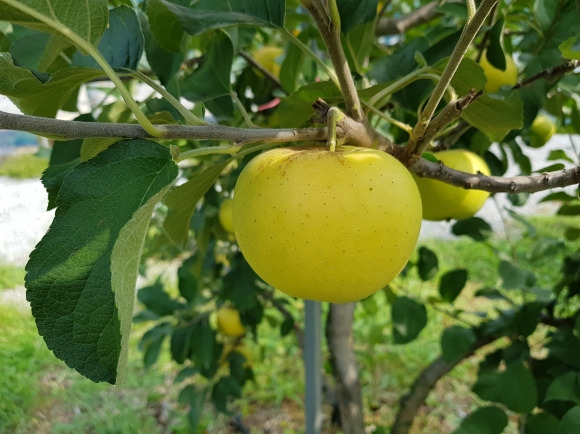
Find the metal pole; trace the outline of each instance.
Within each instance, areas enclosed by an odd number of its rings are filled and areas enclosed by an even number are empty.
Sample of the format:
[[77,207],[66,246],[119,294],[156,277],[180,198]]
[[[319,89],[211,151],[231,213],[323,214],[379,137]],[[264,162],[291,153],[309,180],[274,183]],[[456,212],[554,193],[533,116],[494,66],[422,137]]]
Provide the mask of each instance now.
[[322,363],[321,340],[322,333],[321,320],[321,303],[313,301],[305,300],[305,331],[304,352],[305,374],[305,400],[306,434],[321,434],[322,426],[322,379],[321,375]]

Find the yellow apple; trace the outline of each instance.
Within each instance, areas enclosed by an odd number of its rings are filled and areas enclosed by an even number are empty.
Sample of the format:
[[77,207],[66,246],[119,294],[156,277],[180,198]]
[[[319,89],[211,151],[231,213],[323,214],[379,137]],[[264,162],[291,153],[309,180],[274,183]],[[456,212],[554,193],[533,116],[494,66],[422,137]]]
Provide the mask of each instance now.
[[245,334],[245,329],[241,321],[240,316],[238,311],[230,307],[223,306],[218,309],[217,314],[217,325],[220,332],[226,336],[233,337],[239,337]]
[[[465,219],[473,216],[483,205],[489,196],[489,193],[481,190],[465,189],[458,187],[433,179],[414,176],[421,195],[423,210],[423,219],[430,220]],[[490,174],[489,168],[483,159],[475,153],[460,149],[434,153],[435,157],[452,169],[473,174],[480,172],[486,175]]]
[[532,147],[537,148],[541,147],[548,142],[548,141],[556,131],[556,126],[554,122],[547,116],[543,114],[539,114],[534,120],[530,128],[530,138],[529,145]]
[[495,93],[499,91],[501,87],[505,85],[509,86],[513,86],[517,83],[518,75],[518,71],[514,61],[510,56],[505,55],[506,66],[505,71],[494,67],[487,59],[486,52],[484,52],[479,62],[479,64],[484,71],[487,80],[485,87],[486,92],[491,93]]
[[276,60],[283,54],[284,50],[279,47],[264,45],[254,52],[253,57],[256,62],[275,77],[278,78],[280,73],[281,66]]
[[233,211],[236,237],[242,253],[255,272],[270,285],[289,295],[305,299],[333,302],[349,302],[359,300],[372,294],[384,287],[401,271],[415,247],[421,224],[421,205],[419,193],[410,173],[400,162],[390,155],[377,150],[344,146],[332,152],[320,147],[279,148],[262,153],[250,161],[239,176],[235,190]]
[[232,214],[233,206],[233,200],[230,198],[226,198],[221,204],[219,209],[218,216],[219,221],[223,228],[230,233],[234,233],[233,212]]

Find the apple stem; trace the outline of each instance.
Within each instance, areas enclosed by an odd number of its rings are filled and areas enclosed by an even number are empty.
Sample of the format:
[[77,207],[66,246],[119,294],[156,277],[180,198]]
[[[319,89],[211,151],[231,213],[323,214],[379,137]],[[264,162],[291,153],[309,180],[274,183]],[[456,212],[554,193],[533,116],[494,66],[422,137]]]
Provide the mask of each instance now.
[[334,152],[336,150],[337,142],[337,123],[345,118],[345,114],[341,110],[336,107],[330,107],[327,113],[327,121],[328,129],[329,133],[327,141],[327,148],[330,152]]

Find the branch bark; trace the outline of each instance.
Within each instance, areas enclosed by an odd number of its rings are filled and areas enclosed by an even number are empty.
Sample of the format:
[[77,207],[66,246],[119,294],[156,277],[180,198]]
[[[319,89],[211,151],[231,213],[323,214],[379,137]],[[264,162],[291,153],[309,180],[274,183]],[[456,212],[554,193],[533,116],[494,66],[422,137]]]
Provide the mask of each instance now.
[[446,183],[467,189],[477,189],[495,193],[501,192],[514,193],[518,193],[522,192],[533,193],[554,188],[563,187],[580,183],[580,166],[570,168],[552,172],[543,173],[538,175],[509,177],[487,176],[480,173],[475,175],[457,171],[446,166],[442,162],[435,163],[422,159],[414,164],[410,169],[419,176],[436,179]]
[[386,17],[379,19],[374,33],[378,36],[402,34],[411,28],[415,27],[430,21],[442,15],[436,11],[440,2],[436,0],[422,6],[419,8],[399,18],[386,18]]
[[499,335],[480,338],[462,358],[452,363],[445,362],[441,355],[437,358],[420,373],[413,383],[408,394],[402,397],[399,410],[394,423],[392,427],[391,434],[407,434],[411,427],[415,416],[436,383],[462,361],[474,354],[477,350],[501,337]]
[[352,325],[356,303],[347,303],[345,304],[330,304],[327,320],[326,334],[336,386],[336,394],[340,415],[340,424],[344,434],[357,434],[365,432],[361,388],[359,380],[356,358],[352,346]]
[[[506,192],[510,193],[525,192],[532,193],[548,189],[580,184],[580,167],[574,167],[557,171],[530,176],[502,177],[469,174],[451,169],[439,163],[434,163],[424,159],[419,159],[409,168],[419,176],[431,178],[467,189],[479,189],[491,192]],[[92,122],[70,121],[7,113],[0,111],[0,129],[31,132],[44,136],[57,137],[61,140],[83,138],[152,138],[139,124],[119,124]],[[241,145],[258,142],[271,143],[283,143],[299,141],[325,141],[328,137],[328,128],[280,129],[247,129],[217,125],[194,126],[172,125],[156,125],[162,132],[161,139],[219,140],[232,142]],[[337,124],[337,135],[351,145],[366,147],[375,147],[393,155],[404,163],[409,163],[405,159],[406,154],[403,147],[397,146],[371,128],[367,123],[356,122],[349,116]]]
[[355,121],[364,122],[365,118],[358,95],[356,87],[342,47],[340,36],[340,23],[335,23],[328,14],[325,7],[320,0],[307,0],[302,3],[311,14],[318,28],[336,72],[340,87],[347,108],[347,112]]

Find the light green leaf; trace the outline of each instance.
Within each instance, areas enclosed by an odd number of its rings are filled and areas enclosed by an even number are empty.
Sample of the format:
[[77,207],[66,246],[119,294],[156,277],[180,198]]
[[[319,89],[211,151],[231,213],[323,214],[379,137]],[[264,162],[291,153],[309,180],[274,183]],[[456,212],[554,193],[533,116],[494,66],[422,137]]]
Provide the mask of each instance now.
[[76,0],[1,0],[0,5],[0,17],[5,21],[46,32],[55,36],[68,38],[68,34],[73,33],[94,46],[98,45],[100,39],[108,24],[108,5],[107,0],[87,0],[80,2]]
[[168,237],[178,246],[182,249],[186,242],[190,226],[190,221],[198,202],[214,183],[228,163],[229,160],[225,162],[208,168],[190,178],[187,182],[172,189],[167,195],[164,202],[168,207],[168,213],[163,225]]
[[559,47],[563,57],[569,59],[576,59],[576,60],[580,59],[580,35],[576,35],[571,37],[560,44]]
[[0,94],[8,96],[13,103],[25,114],[47,117],[54,117],[59,109],[63,107],[67,101],[80,85],[85,82],[102,77],[103,72],[99,69],[79,67],[59,71],[52,75],[36,75],[26,68],[15,66],[9,53],[0,53],[0,74],[2,78],[0,82]]
[[178,172],[168,148],[146,140],[127,140],[115,144],[94,158],[75,167],[65,178],[59,192],[55,217],[50,229],[33,251],[26,267],[26,280],[27,296],[40,333],[54,354],[82,374],[94,381],[116,382],[126,360],[126,345],[131,321],[136,271],[149,217],[153,207],[176,177]]
[[212,29],[220,29],[234,25],[250,25],[283,28],[285,15],[285,0],[263,0],[245,1],[213,0],[201,0],[189,7],[182,6],[166,0],[161,1],[178,18],[186,32],[192,35],[197,35]]

